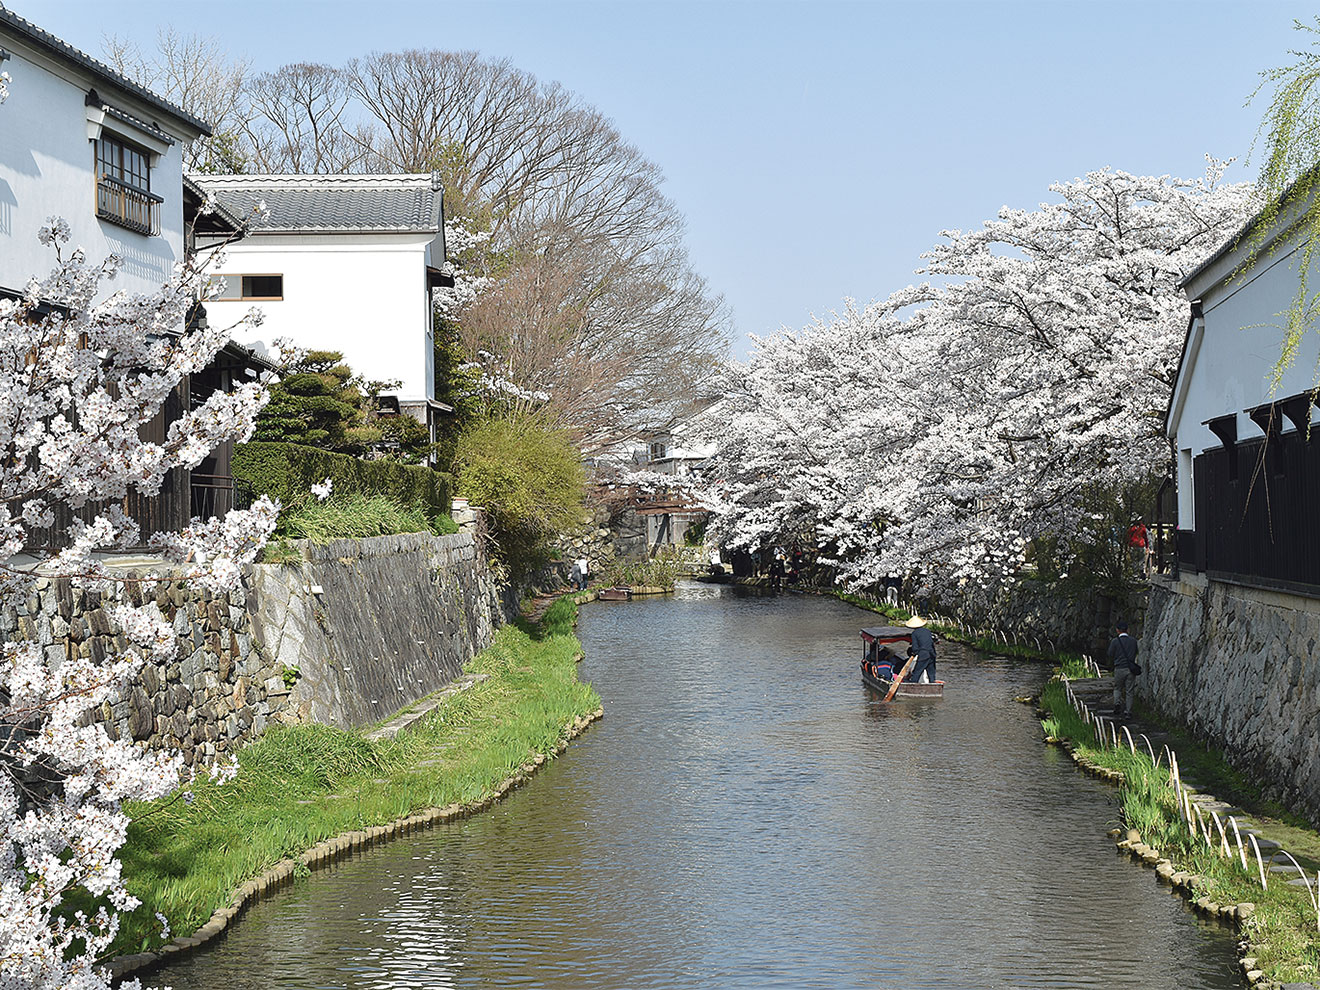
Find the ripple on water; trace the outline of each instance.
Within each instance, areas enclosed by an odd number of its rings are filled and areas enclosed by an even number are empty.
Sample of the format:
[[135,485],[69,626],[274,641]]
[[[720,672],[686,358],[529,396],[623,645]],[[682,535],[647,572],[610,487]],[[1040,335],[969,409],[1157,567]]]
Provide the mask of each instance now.
[[1230,931],[1200,922],[1150,874],[1116,857],[1102,830],[1118,819],[1112,790],[1079,774],[1056,750],[1041,746],[1032,711],[1011,699],[1040,685],[1041,668],[942,645],[939,667],[950,688],[943,701],[882,704],[860,684],[858,629],[875,618],[833,600],[797,596],[742,598],[731,590],[692,585],[673,598],[585,608],[579,630],[588,654],[579,671],[603,696],[608,717],[492,812],[381,848],[322,872],[257,907],[218,946],[151,979],[177,987],[263,988],[538,987],[569,988],[1122,988],[1208,990],[1238,986]]

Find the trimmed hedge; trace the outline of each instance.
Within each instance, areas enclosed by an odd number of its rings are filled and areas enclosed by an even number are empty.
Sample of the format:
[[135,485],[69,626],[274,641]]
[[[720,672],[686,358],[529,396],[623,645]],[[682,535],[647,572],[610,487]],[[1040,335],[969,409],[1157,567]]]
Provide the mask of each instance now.
[[310,492],[311,486],[331,477],[335,495],[384,495],[402,506],[420,508],[429,519],[450,512],[453,480],[451,476],[424,466],[399,464],[391,461],[370,461],[297,444],[278,442],[251,442],[234,446],[232,475],[250,485],[254,496],[271,495],[287,506]]

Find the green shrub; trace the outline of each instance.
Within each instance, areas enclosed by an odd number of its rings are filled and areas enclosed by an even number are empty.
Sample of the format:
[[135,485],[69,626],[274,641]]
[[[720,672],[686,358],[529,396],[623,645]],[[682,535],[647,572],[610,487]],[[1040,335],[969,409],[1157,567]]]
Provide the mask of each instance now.
[[[281,514],[277,535],[293,539],[305,539],[322,544],[337,539],[351,539],[403,533],[434,532],[441,535],[458,531],[448,514],[429,519],[418,507],[401,506],[391,499],[381,495],[335,495],[323,502],[304,498]],[[266,562],[281,562],[277,557]]]
[[459,437],[454,463],[459,493],[488,511],[499,544],[509,559],[519,565],[531,564],[549,536],[580,523],[584,491],[584,472],[580,452],[565,432],[545,428],[530,414],[480,420]]
[[308,497],[312,486],[330,477],[335,495],[384,496],[400,506],[418,511],[428,520],[449,514],[452,480],[450,476],[427,467],[381,460],[369,461],[291,443],[251,442],[235,446],[232,470],[234,477],[248,483],[255,496],[270,495],[287,507],[295,506]]

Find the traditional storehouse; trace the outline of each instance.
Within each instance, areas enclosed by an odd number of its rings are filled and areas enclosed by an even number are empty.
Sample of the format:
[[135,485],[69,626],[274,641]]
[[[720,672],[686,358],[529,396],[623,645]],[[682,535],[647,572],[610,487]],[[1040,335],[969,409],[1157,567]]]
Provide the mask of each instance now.
[[1287,368],[1281,366],[1288,310],[1297,298],[1305,235],[1295,208],[1264,231],[1256,220],[1183,281],[1192,305],[1190,323],[1165,423],[1175,464],[1178,566],[1173,573],[1153,577],[1139,655],[1146,671],[1137,681],[1144,701],[1212,743],[1271,795],[1320,821],[1320,518],[1320,436],[1312,431],[1314,387],[1320,355],[1320,335],[1308,328]]
[[1308,330],[1292,362],[1280,371],[1286,313],[1297,298],[1301,241],[1290,214],[1261,240],[1250,236],[1251,226],[1183,280],[1183,287],[1192,303],[1192,315],[1166,419],[1166,431],[1175,452],[1178,562],[1183,573],[1203,573],[1216,580],[1320,596],[1320,524],[1314,512],[1320,490],[1320,446],[1311,436],[1312,408],[1320,348],[1320,335]]
[[263,203],[269,217],[228,250],[220,275],[224,282],[220,298],[207,304],[214,318],[231,320],[255,305],[262,309],[265,319],[257,335],[263,343],[286,337],[302,348],[341,351],[354,371],[368,380],[398,383],[382,396],[386,403],[434,428],[436,416],[453,411],[436,400],[431,289],[449,283],[440,270],[445,260],[442,188],[436,176],[404,175],[196,175],[191,177],[235,216],[246,216]]
[[38,242],[37,231],[53,216],[64,218],[71,228],[71,242],[94,259],[114,254],[122,259],[121,271],[105,291],[151,292],[170,278],[174,265],[185,258],[182,147],[210,131],[207,124],[0,5],[0,70],[9,74],[8,97],[0,107],[0,257],[0,293],[18,294],[32,277],[51,271],[52,249]]
[[[48,273],[55,263],[52,249],[38,241],[38,230],[53,216],[69,223],[72,245],[83,249],[91,261],[117,254],[122,263],[115,279],[104,284],[103,293],[153,293],[172,277],[174,266],[191,256],[194,232],[211,240],[239,235],[241,223],[223,209],[202,212],[203,191],[185,182],[182,166],[184,145],[210,132],[208,125],[0,5],[0,70],[9,74],[8,96],[0,107],[0,295],[18,296],[32,278]],[[123,508],[138,522],[144,539],[157,530],[180,530],[193,516],[222,514],[234,504],[233,480],[228,469],[232,444],[224,444],[193,470],[172,470],[158,495],[129,494]],[[214,392],[267,371],[272,365],[243,346],[230,343],[201,374],[188,377],[143,431],[144,439],[164,441],[170,422]],[[56,546],[62,542],[73,515],[60,507],[53,528],[29,532],[34,546]],[[77,515],[89,519],[102,507],[91,504]],[[198,306],[192,319],[206,319],[205,309]]]

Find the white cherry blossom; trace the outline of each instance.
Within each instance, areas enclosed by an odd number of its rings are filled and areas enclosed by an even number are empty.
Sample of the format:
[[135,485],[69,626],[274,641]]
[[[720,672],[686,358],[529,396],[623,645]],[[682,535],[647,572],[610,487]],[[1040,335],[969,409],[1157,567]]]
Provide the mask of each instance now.
[[[246,439],[266,395],[260,384],[241,385],[232,394],[216,393],[171,424],[162,442],[143,441],[143,430],[186,376],[203,370],[229,338],[231,328],[186,325],[188,313],[207,285],[208,274],[182,265],[156,293],[144,296],[119,293],[95,303],[103,282],[118,270],[117,258],[90,264],[81,250],[68,250],[69,226],[51,217],[39,236],[55,255],[52,274],[29,283],[23,299],[0,301],[0,552],[0,607],[18,607],[33,593],[35,581],[66,576],[89,590],[111,590],[120,579],[105,554],[141,543],[142,533],[120,504],[128,493],[156,494],[170,470],[195,466],[221,443]],[[109,736],[99,721],[86,724],[88,713],[117,697],[145,660],[172,659],[176,646],[171,628],[149,595],[142,606],[119,600],[110,611],[127,647],[99,662],[78,656],[51,663],[40,644],[17,640],[0,644],[0,819],[7,837],[0,845],[0,988],[105,988],[109,977],[98,963],[118,931],[119,913],[138,906],[125,887],[117,855],[129,826],[123,803],[160,798],[180,788],[182,760],[178,754],[148,751]],[[183,533],[150,536],[166,557],[205,588],[227,590],[270,535],[279,508],[267,499],[246,510],[192,523]],[[92,913],[61,914],[65,896],[73,887],[85,890],[100,902]],[[51,539],[50,531],[64,510],[97,507]],[[220,780],[233,774],[233,765],[214,771]]]

